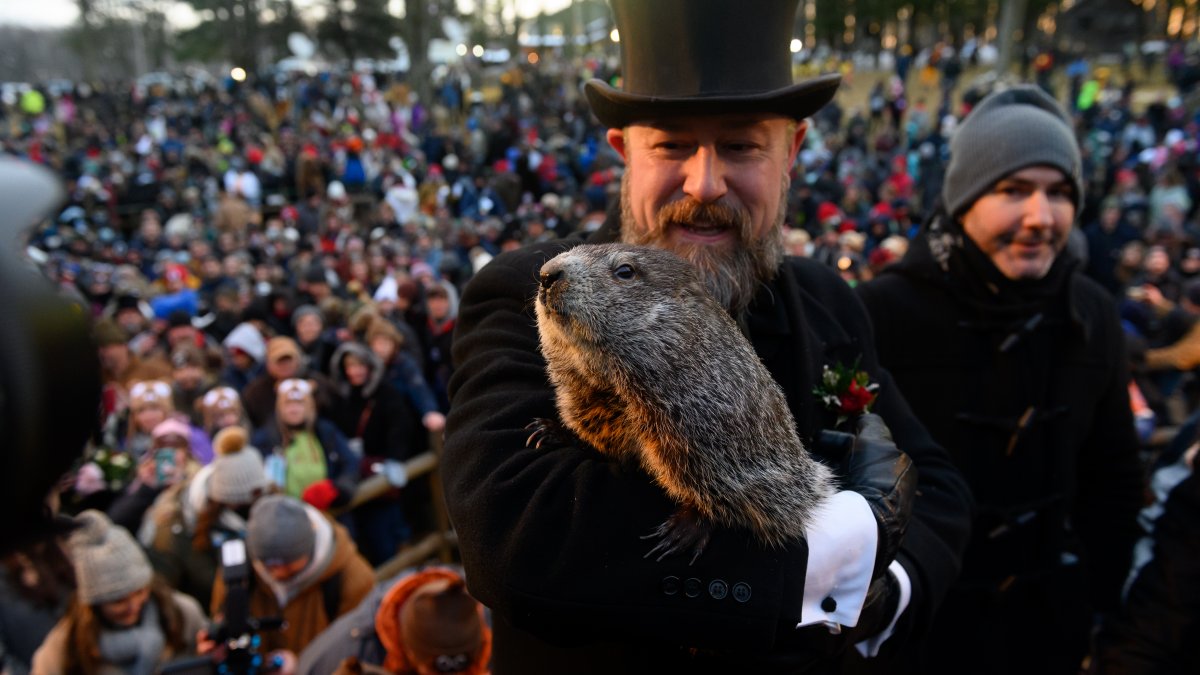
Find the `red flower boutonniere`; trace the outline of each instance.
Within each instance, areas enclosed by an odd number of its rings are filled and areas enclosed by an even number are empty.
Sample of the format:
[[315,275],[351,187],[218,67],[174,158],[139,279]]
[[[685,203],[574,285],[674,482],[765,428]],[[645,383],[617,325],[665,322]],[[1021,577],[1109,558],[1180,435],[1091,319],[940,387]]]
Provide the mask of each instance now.
[[840,427],[846,421],[852,417],[868,412],[877,397],[879,385],[871,382],[867,372],[858,368],[858,359],[853,366],[847,367],[840,363],[833,366],[825,365],[820,382],[814,389],[814,393],[825,405],[830,410],[838,414],[836,426]]

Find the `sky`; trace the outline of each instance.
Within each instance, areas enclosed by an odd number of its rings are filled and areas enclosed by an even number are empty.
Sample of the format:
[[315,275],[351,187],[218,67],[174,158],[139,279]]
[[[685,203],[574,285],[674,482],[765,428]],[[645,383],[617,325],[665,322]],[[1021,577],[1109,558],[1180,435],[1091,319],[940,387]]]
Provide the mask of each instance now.
[[[20,25],[34,27],[62,27],[77,21],[78,13],[76,0],[38,0],[34,2],[27,2],[16,0],[2,0],[0,4],[0,25]],[[551,12],[556,11],[569,4],[570,0],[517,0],[517,12],[523,16],[534,16],[543,8]],[[195,22],[194,14],[186,7],[178,7],[168,15],[171,21],[177,25],[186,26]],[[311,4],[314,0],[298,0],[297,5]]]

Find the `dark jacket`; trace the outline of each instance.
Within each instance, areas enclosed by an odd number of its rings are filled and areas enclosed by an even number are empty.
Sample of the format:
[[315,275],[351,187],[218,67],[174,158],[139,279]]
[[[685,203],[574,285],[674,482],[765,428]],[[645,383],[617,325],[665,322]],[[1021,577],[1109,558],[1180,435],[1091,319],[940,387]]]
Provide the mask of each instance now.
[[1127,391],[1128,379],[1122,332],[1112,299],[1097,283],[1072,270],[1062,256],[1039,286],[1008,286],[982,254],[941,229],[933,247],[945,254],[935,257],[927,232],[917,238],[904,259],[858,289],[875,326],[880,358],[934,438],[948,449],[974,491],[979,511],[960,580],[940,613],[920,673],[961,672],[966,657],[999,673],[1065,672],[1082,658],[1093,611],[1114,608],[1137,533],[1135,519],[1142,493],[1138,448]]
[[[325,675],[337,672],[344,659],[354,657],[359,663],[382,667],[388,657],[388,647],[380,637],[378,617],[386,600],[391,608],[399,607],[415,588],[431,580],[445,578],[449,573],[461,578],[461,571],[455,568],[439,566],[408,568],[390,579],[377,583],[370,594],[352,611],[343,615],[307,646],[299,656],[296,675]],[[403,638],[393,635],[387,642],[394,646]]]
[[1174,488],[1166,502],[1164,511],[1155,524],[1153,557],[1141,570],[1129,590],[1120,615],[1106,625],[1097,637],[1094,674],[1103,675],[1182,675],[1200,672],[1200,652],[1195,648],[1200,640],[1200,546],[1200,474],[1194,473]]
[[[808,549],[803,541],[782,550],[763,550],[746,531],[717,530],[704,554],[690,567],[685,559],[645,560],[649,545],[641,539],[674,511],[675,505],[641,468],[617,465],[587,448],[557,443],[539,450],[526,447],[527,424],[536,418],[557,418],[553,394],[539,348],[533,305],[538,269],[547,259],[581,241],[569,239],[524,248],[495,258],[466,286],[455,336],[455,370],[442,473],[471,593],[492,609],[495,629],[495,673],[566,672],[796,672],[830,672],[836,667],[829,655],[847,646],[845,634],[836,637],[819,625],[797,630]],[[836,421],[833,413],[815,405],[812,392],[824,364],[860,362],[882,389],[876,405],[901,447],[913,457],[926,490],[899,556],[914,579],[914,600],[898,633],[929,622],[936,602],[958,571],[959,555],[966,540],[970,497],[944,451],[934,444],[875,359],[867,316],[847,285],[833,271],[804,260],[789,260],[759,295],[747,318],[752,344],[783,389],[803,440],[809,441]],[[749,595],[742,602],[720,592],[718,580]],[[608,227],[592,239],[613,236]]]
[[[346,439],[333,422],[319,417],[314,423],[313,432],[321,446],[325,456],[327,469],[327,477],[336,484],[340,490],[353,491],[359,477],[357,461],[347,445]],[[282,440],[280,429],[275,417],[271,415],[265,424],[254,431],[251,440],[251,445],[259,450],[265,457],[274,452],[281,452]]]
[[[363,455],[404,461],[425,450],[425,433],[419,422],[415,410],[405,395],[383,379],[384,367],[370,349],[356,342],[345,342],[335,351],[331,360],[332,374],[338,402],[333,419],[342,433],[349,439],[361,438]],[[367,382],[359,387],[352,386],[346,379],[343,363],[347,355],[353,355],[368,365],[369,373]]]
[[[376,633],[376,615],[383,598],[398,579],[394,578],[375,585],[370,594],[354,609],[342,615],[305,647],[299,655],[299,662],[296,671],[297,675],[323,675],[336,672],[344,659],[354,657],[361,663],[376,665],[383,664],[387,651]],[[404,576],[412,572],[406,571]]]

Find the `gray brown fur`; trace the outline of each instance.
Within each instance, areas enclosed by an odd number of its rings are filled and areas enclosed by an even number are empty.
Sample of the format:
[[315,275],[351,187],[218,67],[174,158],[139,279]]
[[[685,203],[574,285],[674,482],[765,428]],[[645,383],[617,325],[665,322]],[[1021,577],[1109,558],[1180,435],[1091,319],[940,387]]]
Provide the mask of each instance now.
[[[726,311],[709,295],[691,264],[670,252],[647,247],[610,244],[577,246],[542,266],[543,283],[536,305],[541,346],[556,393],[557,408],[565,426],[605,455],[638,461],[672,498],[716,524],[747,527],[765,544],[776,546],[801,538],[816,507],[834,491],[831,470],[808,455],[799,438],[783,392]],[[635,276],[630,281],[617,278],[614,273],[623,265],[632,266]]]

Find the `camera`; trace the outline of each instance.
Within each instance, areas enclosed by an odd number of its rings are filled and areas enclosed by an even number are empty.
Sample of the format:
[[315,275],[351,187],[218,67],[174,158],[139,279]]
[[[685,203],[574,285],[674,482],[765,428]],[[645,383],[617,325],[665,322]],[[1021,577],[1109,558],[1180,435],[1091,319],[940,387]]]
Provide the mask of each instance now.
[[255,675],[277,669],[282,663],[268,661],[262,651],[261,633],[284,628],[284,621],[278,618],[256,618],[249,615],[250,592],[253,573],[243,538],[226,540],[221,546],[221,573],[226,589],[221,622],[213,624],[209,630],[209,635],[220,647],[211,655],[173,661],[159,672],[163,675]]

